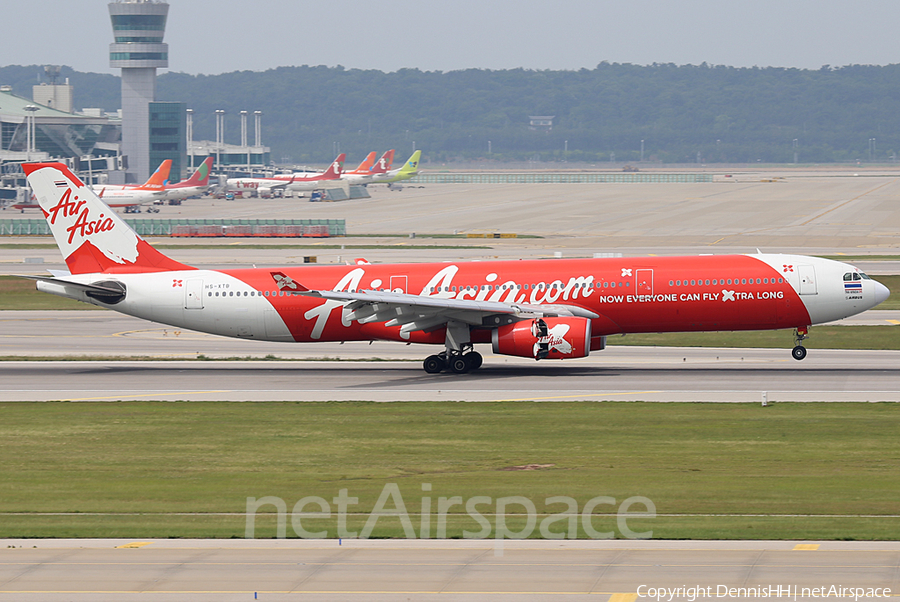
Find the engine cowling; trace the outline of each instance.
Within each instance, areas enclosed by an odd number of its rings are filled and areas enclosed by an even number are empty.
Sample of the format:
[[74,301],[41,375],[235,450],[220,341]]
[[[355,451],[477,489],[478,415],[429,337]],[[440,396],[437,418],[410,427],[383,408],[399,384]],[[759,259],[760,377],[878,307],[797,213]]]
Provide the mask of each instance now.
[[585,357],[589,355],[591,344],[591,324],[589,319],[580,317],[562,317],[558,318],[542,318],[521,321],[499,327],[492,331],[492,347],[495,354],[529,357],[536,359],[565,359]]

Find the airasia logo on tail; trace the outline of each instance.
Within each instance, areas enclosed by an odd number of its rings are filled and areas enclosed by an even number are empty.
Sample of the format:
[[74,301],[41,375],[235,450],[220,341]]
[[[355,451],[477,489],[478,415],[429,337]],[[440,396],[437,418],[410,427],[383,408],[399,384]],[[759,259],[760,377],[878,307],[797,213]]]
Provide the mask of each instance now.
[[85,200],[80,200],[76,194],[73,198],[71,188],[67,188],[55,206],[46,213],[52,227],[61,213],[63,218],[69,218],[77,215],[75,222],[65,230],[68,234],[68,244],[72,244],[76,233],[83,239],[95,233],[111,231],[115,226],[115,222],[102,212],[96,220],[90,220],[90,211]]

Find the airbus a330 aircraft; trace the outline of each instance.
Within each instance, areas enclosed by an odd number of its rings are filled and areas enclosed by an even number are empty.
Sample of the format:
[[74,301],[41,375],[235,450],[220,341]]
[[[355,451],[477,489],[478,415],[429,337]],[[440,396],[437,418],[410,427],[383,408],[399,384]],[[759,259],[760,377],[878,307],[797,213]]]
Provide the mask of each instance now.
[[541,359],[580,358],[605,347],[606,336],[623,333],[756,330],[794,328],[797,342],[792,355],[799,360],[807,355],[801,343],[810,325],[841,319],[872,308],[889,297],[888,289],[849,264],[807,256],[770,254],[684,257],[645,257],[556,260],[302,266],[267,269],[204,270],[181,264],[153,249],[61,163],[23,165],[69,270],[51,277],[33,276],[39,290],[83,301],[156,322],[230,337],[291,342],[386,340],[442,345],[444,350],[423,360],[425,371],[463,373],[481,367],[482,358],[473,345],[491,343],[494,353]]

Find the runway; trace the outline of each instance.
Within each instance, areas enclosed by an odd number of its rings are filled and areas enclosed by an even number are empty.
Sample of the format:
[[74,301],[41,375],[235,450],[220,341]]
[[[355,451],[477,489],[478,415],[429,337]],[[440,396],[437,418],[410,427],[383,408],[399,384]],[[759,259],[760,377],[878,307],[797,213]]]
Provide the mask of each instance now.
[[[657,600],[646,596],[651,588],[704,588],[707,597],[693,598],[685,589],[665,601],[790,599],[815,600],[830,596],[803,595],[803,588],[865,588],[896,596],[900,566],[900,544],[895,542],[679,541],[590,540],[586,541],[536,540],[504,541],[500,554],[493,540],[185,540],[0,540],[0,600],[88,602],[190,600],[194,601],[295,600],[328,601],[465,600],[588,600],[604,602],[631,602]],[[729,588],[754,588],[772,595],[753,595]],[[874,602],[878,597],[858,598]]]
[[[535,362],[531,359],[492,355],[488,346],[480,346],[486,362],[476,373],[425,375],[420,363],[435,347],[384,342],[290,344],[233,339],[180,330],[106,311],[0,311],[0,355],[24,360],[0,362],[0,401],[95,401],[132,399],[262,401],[496,401],[515,400],[556,401],[605,400],[761,402],[764,392],[769,401],[900,401],[900,351],[870,351],[812,350],[804,362],[793,361],[788,349],[734,349],[611,346],[584,359],[561,362]],[[863,323],[892,323],[878,313],[900,318],[897,312],[868,312],[857,318]],[[88,357],[95,361],[28,361],[27,357]],[[148,358],[143,361],[123,361],[115,358]],[[223,358],[248,358],[242,361],[227,361]]]

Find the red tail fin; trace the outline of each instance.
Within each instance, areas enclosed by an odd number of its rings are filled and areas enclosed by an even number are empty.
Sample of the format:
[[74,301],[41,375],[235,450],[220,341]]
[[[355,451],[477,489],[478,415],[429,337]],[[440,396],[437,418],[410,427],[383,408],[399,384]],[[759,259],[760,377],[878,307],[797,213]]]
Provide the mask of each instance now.
[[391,169],[394,156],[394,148],[384,153],[384,155],[371,167],[370,173],[377,174],[385,173]]
[[26,175],[70,271],[74,274],[95,273],[130,273],[194,269],[171,259],[153,248],[134,231],[123,220],[64,165],[59,163],[23,164]]
[[325,180],[332,179],[339,179],[343,171],[343,166],[346,155],[345,153],[340,153],[329,167],[323,174],[321,179]]
[[188,180],[184,182],[184,186],[208,186],[210,173],[214,158],[210,156],[205,159],[200,166],[196,169]]

